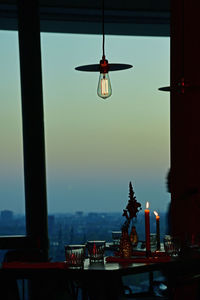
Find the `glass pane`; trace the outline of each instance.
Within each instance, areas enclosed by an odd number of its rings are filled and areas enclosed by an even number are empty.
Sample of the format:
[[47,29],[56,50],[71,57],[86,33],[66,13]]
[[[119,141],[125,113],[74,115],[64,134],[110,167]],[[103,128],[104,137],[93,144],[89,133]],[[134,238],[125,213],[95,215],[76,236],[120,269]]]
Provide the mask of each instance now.
[[0,131],[1,142],[0,161],[0,199],[0,235],[12,235],[25,234],[25,220],[24,216],[25,210],[23,168],[23,157],[22,134],[21,104],[20,81],[19,55],[18,42],[18,33],[13,31],[0,31],[0,38],[1,42],[0,53],[1,62],[0,77],[0,89],[1,93],[0,100],[0,118],[1,122]]
[[[57,34],[42,33],[42,52],[45,118],[47,162],[47,180],[49,213],[54,217],[54,245],[63,251],[63,243],[80,243],[90,238],[95,238],[110,240],[112,230],[120,230],[123,219],[121,215],[128,202],[128,184],[132,182],[137,200],[142,204],[143,211],[139,212],[137,228],[140,240],[144,238],[144,210],[146,201],[150,201],[150,209],[158,211],[161,216],[161,233],[165,232],[165,219],[169,201],[169,195],[166,190],[166,177],[169,166],[169,93],[160,92],[157,88],[169,85],[170,51],[170,38],[106,36],[106,55],[110,63],[126,63],[134,65],[132,69],[109,73],[112,87],[112,96],[106,100],[97,96],[98,73],[75,71],[76,66],[99,63],[102,55],[101,36],[85,35]],[[152,215],[153,226],[155,226],[155,219]]]

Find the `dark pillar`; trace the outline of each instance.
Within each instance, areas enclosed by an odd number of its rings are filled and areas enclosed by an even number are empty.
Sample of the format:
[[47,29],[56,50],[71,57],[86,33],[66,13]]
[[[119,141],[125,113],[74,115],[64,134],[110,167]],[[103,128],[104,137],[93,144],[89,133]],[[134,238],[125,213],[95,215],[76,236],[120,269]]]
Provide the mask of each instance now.
[[[171,86],[176,88],[171,91],[171,178],[172,200],[172,231],[174,235],[179,235],[183,241],[195,242],[195,238],[200,234],[200,53],[200,37],[199,33],[200,23],[199,13],[200,9],[200,4],[199,0],[187,1],[189,0],[171,0],[171,7]],[[185,89],[177,89],[177,85],[181,82],[181,78],[184,78]]]
[[23,138],[24,160],[25,188],[26,210],[26,221],[27,235],[31,237],[35,246],[39,249],[43,251],[44,256],[44,260],[48,260],[48,242],[47,219],[46,186],[45,161],[44,129],[43,106],[42,82],[41,61],[40,36],[39,9],[37,0],[18,0],[18,19],[20,60],[21,82],[22,104]]

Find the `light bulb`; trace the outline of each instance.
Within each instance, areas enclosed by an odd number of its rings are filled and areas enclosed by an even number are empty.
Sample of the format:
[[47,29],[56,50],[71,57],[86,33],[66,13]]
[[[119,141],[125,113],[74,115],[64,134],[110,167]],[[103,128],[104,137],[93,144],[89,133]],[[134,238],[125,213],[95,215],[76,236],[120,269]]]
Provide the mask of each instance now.
[[111,96],[112,95],[112,91],[110,79],[108,73],[100,73],[99,80],[98,84],[97,91],[98,96],[104,99],[105,99]]

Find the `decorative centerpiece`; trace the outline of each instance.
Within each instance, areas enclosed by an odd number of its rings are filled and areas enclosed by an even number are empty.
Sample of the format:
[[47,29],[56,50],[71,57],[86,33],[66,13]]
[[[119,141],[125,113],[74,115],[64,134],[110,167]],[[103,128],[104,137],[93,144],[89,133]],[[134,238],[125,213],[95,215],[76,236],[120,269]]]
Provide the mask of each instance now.
[[[124,258],[130,258],[132,253],[132,247],[137,245],[138,241],[138,238],[135,226],[133,224],[133,220],[137,218],[137,214],[141,208],[141,204],[136,200],[135,193],[134,193],[132,184],[130,181],[129,186],[129,200],[125,210],[123,210],[123,215],[126,219],[121,229],[122,233],[120,241],[119,252],[120,256]],[[131,231],[129,236],[129,229],[131,222],[132,224]]]
[[130,240],[133,247],[137,246],[138,242],[138,237],[137,233],[136,228],[135,226],[132,226],[130,234]]
[[129,235],[128,230],[127,230],[123,228],[122,229],[122,233],[120,241],[119,249],[119,253],[120,257],[126,258],[130,258],[132,254],[132,246]]

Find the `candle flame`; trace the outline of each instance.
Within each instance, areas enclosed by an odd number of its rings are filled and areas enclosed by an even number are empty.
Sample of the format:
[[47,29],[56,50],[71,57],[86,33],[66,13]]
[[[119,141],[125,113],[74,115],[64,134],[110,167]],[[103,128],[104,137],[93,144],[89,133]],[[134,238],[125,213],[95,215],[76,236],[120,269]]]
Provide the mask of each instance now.
[[150,208],[149,207],[149,202],[147,200],[146,205],[146,209]]
[[155,210],[154,212],[155,216],[158,216],[158,214]]

